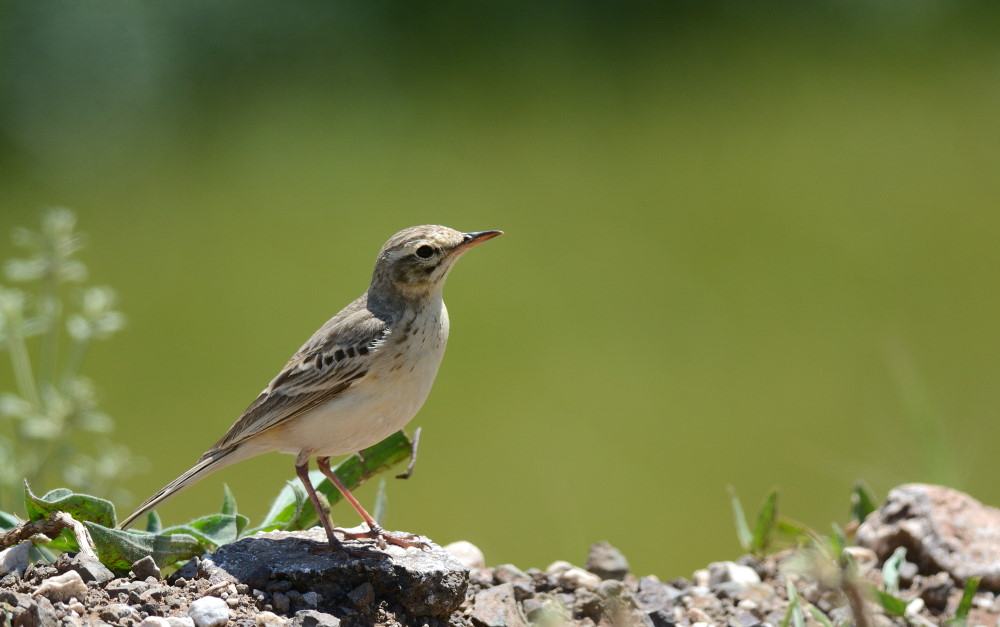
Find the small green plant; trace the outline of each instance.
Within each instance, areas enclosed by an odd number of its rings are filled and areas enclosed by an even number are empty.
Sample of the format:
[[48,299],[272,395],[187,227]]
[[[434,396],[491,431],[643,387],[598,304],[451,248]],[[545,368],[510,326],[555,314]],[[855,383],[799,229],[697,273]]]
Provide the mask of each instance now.
[[76,217],[67,209],[51,209],[44,214],[39,232],[19,227],[12,232],[13,243],[27,254],[7,261],[3,270],[8,281],[21,284],[22,289],[0,286],[0,348],[9,354],[16,390],[0,392],[0,509],[9,510],[19,500],[22,477],[37,486],[56,482],[93,494],[120,498],[124,494],[116,490],[117,480],[140,465],[127,448],[106,439],[113,429],[113,421],[99,409],[97,393],[91,381],[80,374],[83,363],[92,343],[110,338],[124,326],[125,318],[116,308],[115,292],[106,286],[84,287],[88,269],[75,257],[84,244],[84,236],[76,230]]
[[[6,527],[13,530],[5,534],[0,532],[0,549],[25,540],[34,541],[48,559],[65,551],[92,551],[110,570],[126,573],[134,562],[150,555],[160,568],[171,568],[188,559],[260,531],[308,529],[316,523],[317,515],[298,479],[288,483],[275,500],[261,524],[251,527],[249,519],[238,512],[236,499],[226,487],[220,512],[206,515],[180,525],[164,528],[155,511],[147,517],[145,530],[118,530],[115,508],[111,501],[61,488],[39,496],[34,494],[28,485],[24,485],[24,503],[29,519],[23,523],[14,519]],[[339,479],[350,488],[355,488],[369,478],[404,460],[411,455],[412,444],[404,432],[398,432],[363,452],[364,463],[359,456],[352,456],[333,469]],[[325,477],[313,476],[311,481],[330,504],[341,498],[339,490]],[[383,490],[381,513],[385,511]]]

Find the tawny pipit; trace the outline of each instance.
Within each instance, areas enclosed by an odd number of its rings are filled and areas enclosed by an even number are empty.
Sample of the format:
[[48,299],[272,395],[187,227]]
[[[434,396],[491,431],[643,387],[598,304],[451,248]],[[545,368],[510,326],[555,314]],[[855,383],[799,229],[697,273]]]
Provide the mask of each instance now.
[[499,231],[462,233],[443,226],[427,225],[408,228],[392,236],[379,251],[369,289],[316,331],[223,436],[186,472],[149,498],[120,524],[123,529],[165,500],[214,471],[250,457],[274,451],[296,454],[295,471],[306,489],[332,545],[340,545],[308,475],[309,458],[316,457],[318,467],[354,507],[370,528],[367,535],[402,546],[422,545],[413,535],[384,531],[330,470],[329,457],[353,453],[373,445],[399,430],[412,419],[426,399],[441,362],[449,332],[449,318],[441,295],[445,279],[458,258],[473,246],[503,233]]

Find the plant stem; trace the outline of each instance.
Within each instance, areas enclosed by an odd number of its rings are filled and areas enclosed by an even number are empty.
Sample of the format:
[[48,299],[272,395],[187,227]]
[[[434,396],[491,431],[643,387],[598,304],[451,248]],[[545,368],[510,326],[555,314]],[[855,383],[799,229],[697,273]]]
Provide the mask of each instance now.
[[40,410],[43,408],[41,398],[33,375],[30,358],[23,336],[18,333],[12,333],[8,340],[8,344],[15,376],[19,390],[23,398]]

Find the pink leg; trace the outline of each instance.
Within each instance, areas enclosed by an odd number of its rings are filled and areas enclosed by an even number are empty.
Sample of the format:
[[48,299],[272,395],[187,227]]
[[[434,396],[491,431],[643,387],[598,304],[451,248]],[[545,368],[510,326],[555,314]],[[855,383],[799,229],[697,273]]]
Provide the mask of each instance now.
[[341,529],[336,530],[349,539],[368,537],[376,539],[381,547],[387,542],[402,547],[417,547],[426,548],[427,544],[411,533],[391,532],[384,530],[357,500],[346,486],[336,476],[329,464],[330,457],[317,457],[317,465],[321,472],[334,484],[344,497],[360,515],[369,528],[369,533],[357,534],[346,532]]
[[315,510],[327,534],[330,545],[338,548],[342,546],[341,542],[337,539],[334,533],[334,529],[328,515],[324,510],[317,494],[308,476],[308,464],[309,458],[300,455],[296,460],[295,469],[297,475],[307,492]]

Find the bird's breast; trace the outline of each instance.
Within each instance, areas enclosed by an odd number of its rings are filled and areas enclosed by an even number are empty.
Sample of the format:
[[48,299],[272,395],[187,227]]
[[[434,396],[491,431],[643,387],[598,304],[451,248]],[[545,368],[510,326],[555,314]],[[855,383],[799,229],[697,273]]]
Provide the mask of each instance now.
[[285,425],[287,442],[296,441],[297,448],[288,447],[285,452],[298,454],[301,450],[310,450],[312,454],[333,456],[353,453],[373,445],[403,428],[417,413],[428,396],[442,360],[447,342],[449,326],[446,308],[442,302],[440,307],[404,318],[394,325],[383,343],[373,352],[368,374],[342,393],[306,414]]

